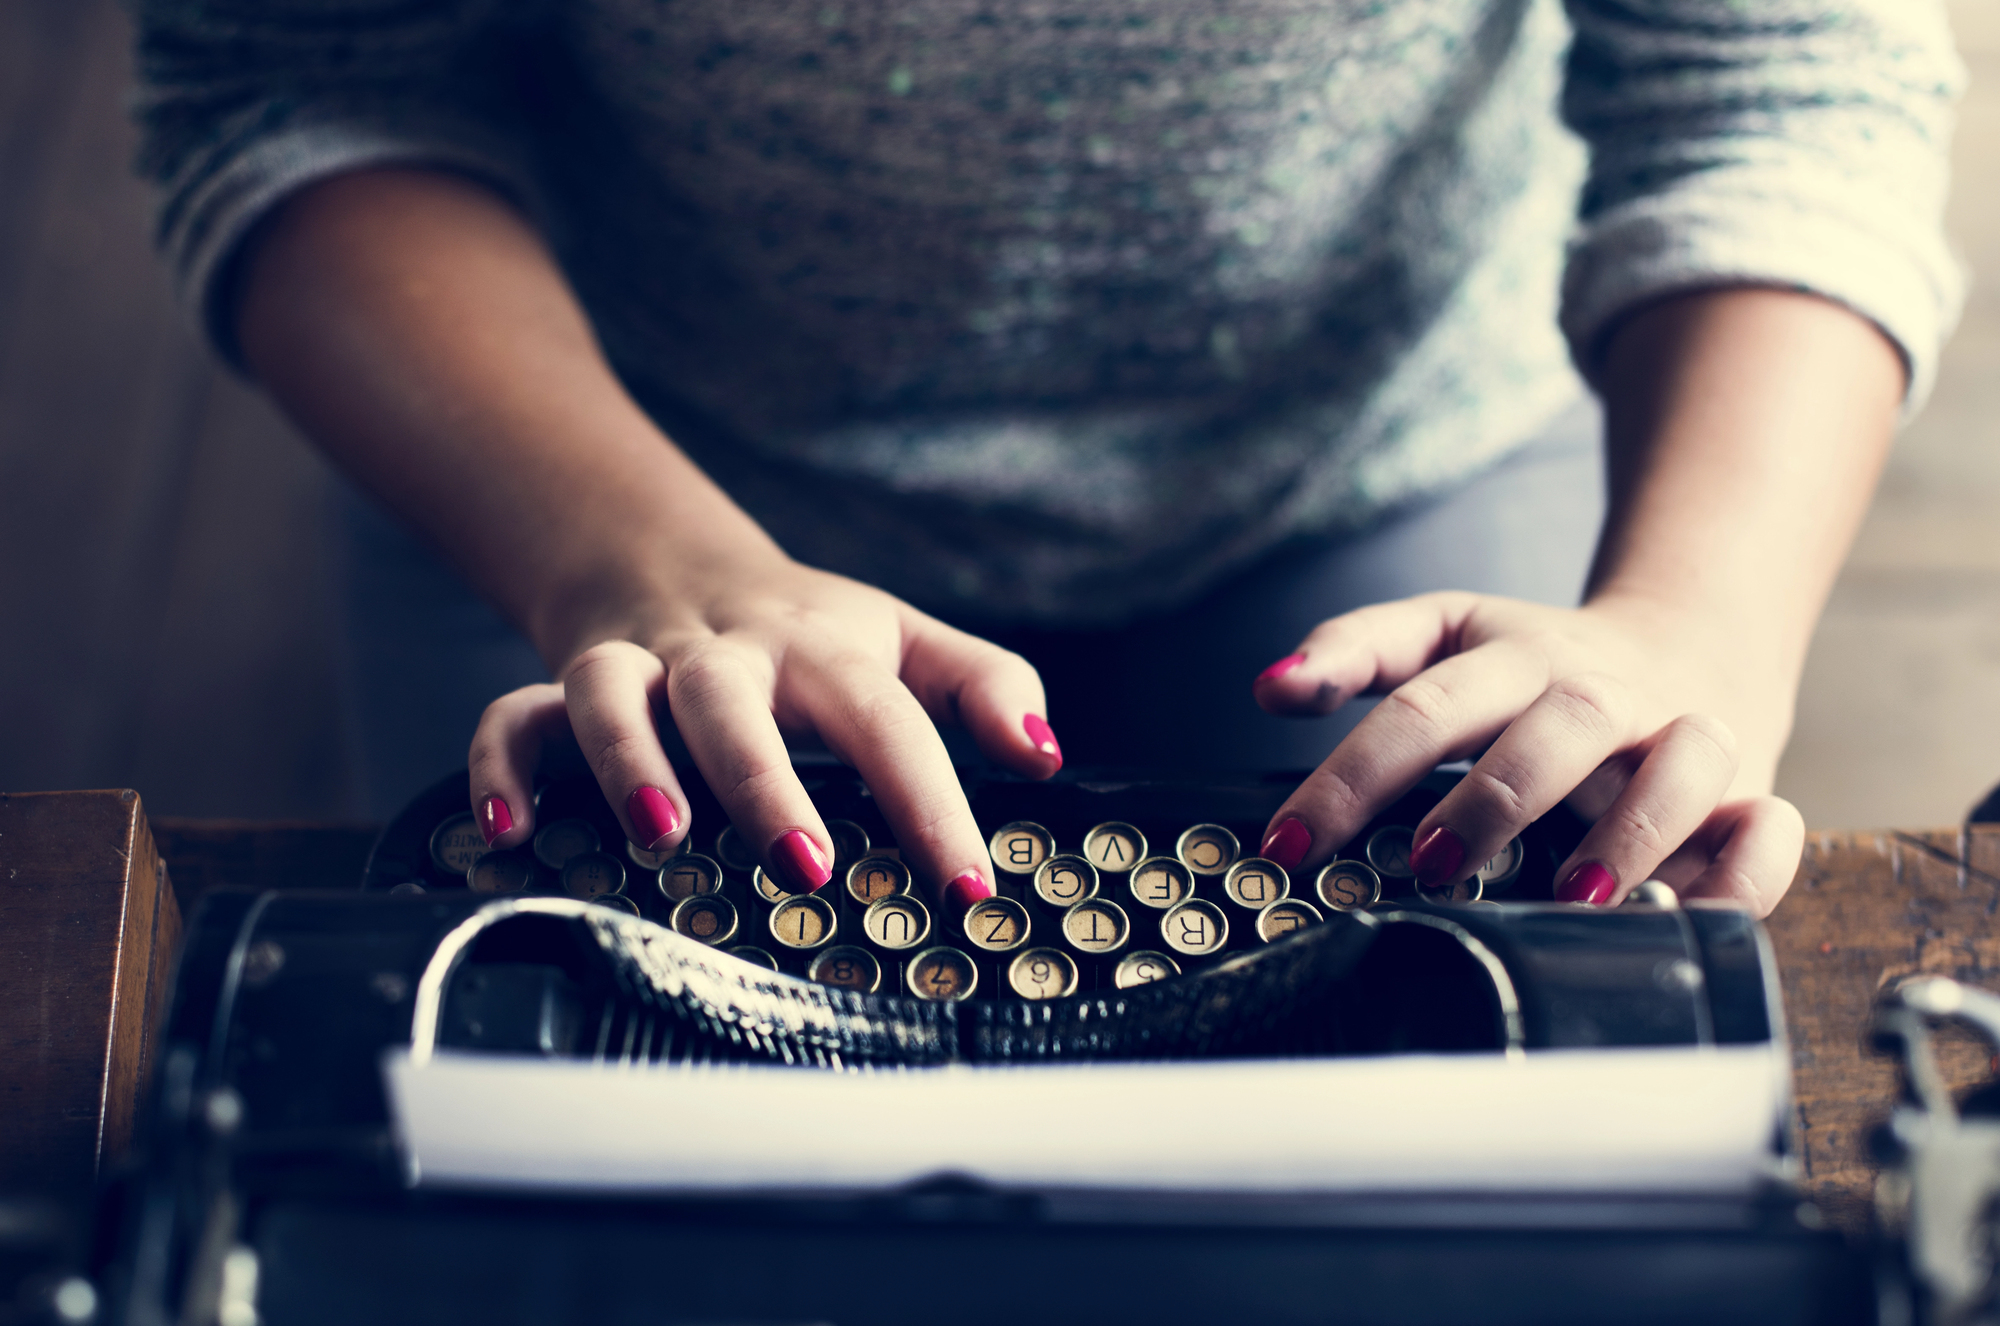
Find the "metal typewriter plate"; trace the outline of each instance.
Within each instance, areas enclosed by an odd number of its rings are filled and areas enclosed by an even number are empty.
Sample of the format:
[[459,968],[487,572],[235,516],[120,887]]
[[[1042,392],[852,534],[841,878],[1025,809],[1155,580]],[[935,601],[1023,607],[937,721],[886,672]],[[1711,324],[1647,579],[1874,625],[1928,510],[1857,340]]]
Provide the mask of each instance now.
[[1345,912],[1362,910],[1380,902],[1383,892],[1382,879],[1373,868],[1360,861],[1337,859],[1321,869],[1316,880],[1315,889],[1320,901],[1331,910]]
[[900,859],[884,855],[868,855],[855,860],[845,873],[844,886],[849,897],[863,908],[887,898],[910,893],[913,886],[911,872]]
[[438,870],[445,875],[464,877],[472,865],[488,848],[471,812],[467,811],[453,817],[438,825],[430,840],[430,855]]
[[720,893],[724,884],[724,874],[720,863],[709,857],[696,853],[686,853],[672,859],[656,873],[656,886],[660,895],[670,905],[677,905],[689,898]]

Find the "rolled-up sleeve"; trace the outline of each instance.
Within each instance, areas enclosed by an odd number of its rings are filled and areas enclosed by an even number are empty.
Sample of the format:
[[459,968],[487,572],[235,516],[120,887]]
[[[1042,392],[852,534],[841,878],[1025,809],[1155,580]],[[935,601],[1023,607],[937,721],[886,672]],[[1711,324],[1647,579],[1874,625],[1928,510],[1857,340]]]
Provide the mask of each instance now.
[[235,360],[229,289],[232,260],[257,223],[290,194],[322,178],[371,165],[426,164],[478,175],[532,207],[532,178],[515,127],[504,58],[510,31],[505,0],[135,0],[139,89],[135,111],[142,132],[137,170],[160,190],[156,240],[170,264],[179,298],[224,356]]
[[1625,313],[1664,295],[1708,286],[1755,284],[1802,290],[1834,300],[1873,321],[1900,348],[1909,370],[1908,411],[1922,402],[1934,377],[1939,346],[1957,318],[1965,279],[1942,232],[1953,109],[1964,79],[1940,5],[1930,0],[1568,0],[1575,32],[1564,99],[1564,116],[1591,147],[1591,166],[1564,285],[1562,322],[1579,365],[1591,373],[1605,335]]

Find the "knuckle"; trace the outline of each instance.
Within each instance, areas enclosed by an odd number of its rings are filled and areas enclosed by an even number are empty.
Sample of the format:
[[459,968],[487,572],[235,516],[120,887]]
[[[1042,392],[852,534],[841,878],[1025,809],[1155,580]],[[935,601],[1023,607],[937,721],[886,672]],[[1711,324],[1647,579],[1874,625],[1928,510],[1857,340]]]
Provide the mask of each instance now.
[[[730,771],[725,787],[718,789],[721,798],[727,805],[749,809],[754,814],[758,807],[776,805],[782,807],[787,806],[791,799],[790,794],[796,783],[791,766],[752,757],[746,759],[740,767]],[[789,817],[782,808],[776,818]]]
[[1633,858],[1655,863],[1665,859],[1680,845],[1679,839],[1657,815],[1644,806],[1624,806],[1616,810],[1613,828],[1615,838]]
[[649,762],[658,744],[652,734],[623,731],[606,731],[581,739],[585,757],[592,768],[605,772],[627,775]]
[[1415,725],[1419,733],[1427,737],[1441,737],[1451,731],[1459,708],[1456,699],[1447,687],[1425,675],[1420,675],[1393,689],[1383,702]]
[[1341,769],[1324,765],[1310,776],[1302,790],[1307,804],[1303,808],[1310,814],[1314,812],[1336,822],[1362,824],[1368,819],[1366,798],[1354,781]]
[[727,693],[746,681],[746,670],[742,662],[729,650],[712,643],[705,642],[691,646],[674,659],[668,673],[668,688],[676,710],[698,714],[717,705]]
[[1732,729],[1718,718],[1702,713],[1688,713],[1674,720],[1670,725],[1670,736],[1699,748],[1706,748],[1716,762],[1733,769],[1737,763],[1738,749],[1736,738]]
[[1534,816],[1527,789],[1532,785],[1532,774],[1506,759],[1496,760],[1490,755],[1476,763],[1466,776],[1461,785],[1476,804],[1497,812],[1498,817],[1512,825],[1524,824]]
[[1581,733],[1595,737],[1610,738],[1623,731],[1629,720],[1631,701],[1628,689],[1612,677],[1599,673],[1581,673],[1563,677],[1548,688],[1545,697],[1567,721]]

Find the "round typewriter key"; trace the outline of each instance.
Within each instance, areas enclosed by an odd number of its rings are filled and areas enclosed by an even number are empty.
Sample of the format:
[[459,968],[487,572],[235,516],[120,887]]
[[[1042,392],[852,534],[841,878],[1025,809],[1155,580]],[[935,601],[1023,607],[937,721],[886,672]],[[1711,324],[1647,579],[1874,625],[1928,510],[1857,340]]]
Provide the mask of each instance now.
[[898,859],[877,854],[856,859],[846,873],[845,887],[853,901],[865,908],[880,900],[911,893],[913,885],[911,871]]
[[753,868],[751,874],[751,887],[756,896],[769,904],[775,905],[795,896],[759,866]]
[[1236,905],[1252,912],[1260,911],[1274,903],[1289,896],[1289,877],[1282,867],[1266,859],[1253,857],[1240,860],[1231,866],[1224,876],[1223,891],[1225,898]]
[[671,851],[654,852],[628,840],[625,844],[625,854],[634,865],[649,873],[656,873],[671,861],[691,851],[690,839],[684,837],[679,845]]
[[623,890],[626,879],[625,865],[616,857],[604,852],[590,852],[572,856],[562,868],[560,879],[562,890],[571,897],[588,900],[619,893]]
[[669,915],[669,927],[682,936],[713,946],[726,945],[737,936],[740,920],[735,906],[727,899],[718,895],[697,895],[684,899],[676,904]]
[[1106,822],[1090,829],[1083,840],[1081,855],[1099,871],[1106,874],[1124,874],[1146,857],[1148,844],[1145,836],[1134,826],[1121,822]]
[[906,985],[911,996],[929,1002],[959,1002],[970,998],[976,990],[978,978],[977,966],[968,955],[952,946],[934,946],[912,957],[905,970]]
[[1519,838],[1513,838],[1475,872],[1482,886],[1482,896],[1502,892],[1514,883],[1525,860],[1525,846]]
[[724,827],[717,837],[714,856],[729,870],[746,876],[757,869],[759,864],[756,854],[750,850],[733,825]]
[[1113,985],[1119,989],[1127,989],[1181,975],[1179,965],[1169,956],[1158,952],[1141,950],[1128,954],[1119,961],[1113,973]]
[[1176,843],[1175,856],[1197,875],[1210,876],[1223,874],[1238,857],[1240,846],[1234,834],[1222,826],[1210,824],[1192,826],[1182,833]]
[[691,897],[716,894],[722,891],[724,881],[722,865],[712,858],[696,853],[687,853],[674,858],[657,873],[656,884],[660,894],[671,904],[677,904]]
[[1368,864],[1384,877],[1403,879],[1413,878],[1415,873],[1411,863],[1413,830],[1407,826],[1389,826],[1376,831],[1367,840],[1364,854]]
[[1172,858],[1155,856],[1141,861],[1129,875],[1127,892],[1138,905],[1158,911],[1165,911],[1192,897],[1194,890],[1194,877],[1182,862]]
[[862,930],[867,939],[882,948],[895,951],[912,950],[924,944],[930,937],[931,919],[925,905],[914,896],[889,896],[870,904],[861,919]]
[[1448,904],[1468,904],[1480,901],[1482,897],[1482,883],[1478,875],[1474,875],[1464,880],[1435,888],[1419,885],[1417,891],[1419,898],[1428,902]]
[[1061,922],[1061,933],[1071,946],[1091,956],[1108,955],[1121,949],[1130,938],[1130,923],[1125,911],[1109,899],[1091,898],[1078,903],[1065,913]]
[[816,895],[787,896],[770,914],[769,927],[772,937],[784,948],[795,951],[808,951],[820,948],[831,941],[837,928],[837,918],[831,905]]
[[601,841],[597,830],[587,821],[572,818],[555,821],[546,825],[535,834],[533,841],[533,853],[548,869],[560,871],[573,857],[600,850]]
[[1322,922],[1323,918],[1318,909],[1302,899],[1285,899],[1270,904],[1259,913],[1255,921],[1255,932],[1260,941],[1267,943],[1274,942],[1300,930]]
[[642,914],[638,905],[629,898],[621,894],[599,896],[589,900],[595,905],[604,906],[638,917]]
[[1032,875],[1055,851],[1053,839],[1048,830],[1041,825],[1025,821],[1018,821],[1005,825],[993,834],[989,842],[989,851],[997,870],[1019,875]]
[[980,950],[991,953],[1005,953],[1019,948],[1027,942],[1031,930],[1030,919],[1025,908],[1015,900],[995,895],[980,901],[967,911],[962,928],[968,942]]
[[853,990],[860,993],[874,993],[881,987],[882,969],[875,957],[865,949],[851,945],[835,945],[817,954],[808,965],[807,978],[820,984]]
[[850,820],[831,819],[824,821],[835,853],[834,867],[836,872],[843,871],[852,864],[868,854],[871,845],[868,833],[862,826]]
[[1073,960],[1060,950],[1042,947],[1028,949],[1016,957],[1007,965],[1007,982],[1013,992],[1024,999],[1037,1001],[1065,997],[1075,992],[1079,978],[1078,970]]
[[495,850],[483,854],[474,861],[466,873],[467,886],[473,892],[495,894],[515,894],[527,890],[534,883],[534,867],[531,861],[517,851]]
[[1337,859],[1321,869],[1316,879],[1316,891],[1322,904],[1332,910],[1346,912],[1361,910],[1381,901],[1383,883],[1374,869],[1361,861]]
[[774,971],[778,970],[776,959],[767,951],[759,947],[745,944],[729,947],[725,951],[730,955],[758,967]]
[[1033,886],[1036,896],[1051,907],[1065,909],[1098,893],[1099,881],[1096,869],[1082,856],[1063,854],[1049,857],[1042,863],[1033,876]]
[[440,871],[449,876],[463,878],[477,859],[487,851],[487,845],[470,811],[452,817],[437,826],[430,839],[429,850],[433,862]]
[[1161,939],[1168,947],[1185,956],[1204,957],[1221,951],[1227,941],[1228,923],[1220,909],[1205,900],[1191,899],[1174,908],[1161,918]]

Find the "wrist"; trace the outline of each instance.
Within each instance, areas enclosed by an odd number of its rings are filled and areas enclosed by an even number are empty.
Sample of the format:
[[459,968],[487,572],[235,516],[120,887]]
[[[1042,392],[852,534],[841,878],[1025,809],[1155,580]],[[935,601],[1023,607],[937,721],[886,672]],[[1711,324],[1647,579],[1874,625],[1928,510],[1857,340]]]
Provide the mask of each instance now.
[[1646,664],[1671,670],[1678,682],[1673,692],[1689,712],[1702,712],[1725,722],[1738,739],[1743,783],[1767,790],[1791,730],[1810,623],[1798,623],[1775,605],[1765,604],[1761,611],[1687,600],[1614,581],[1593,591],[1581,609],[1587,616],[1612,626],[1644,651]]

